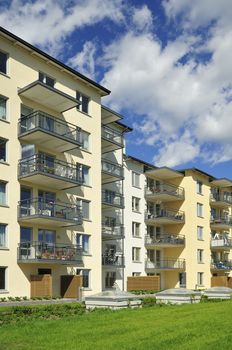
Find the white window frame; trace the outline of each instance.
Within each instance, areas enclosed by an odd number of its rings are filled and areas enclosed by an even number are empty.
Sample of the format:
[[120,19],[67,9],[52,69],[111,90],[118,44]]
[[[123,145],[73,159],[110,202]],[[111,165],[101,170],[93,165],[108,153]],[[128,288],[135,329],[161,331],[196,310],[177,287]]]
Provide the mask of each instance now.
[[141,223],[133,221],[132,224],[132,236],[136,238],[137,238],[141,236]]
[[81,198],[77,198],[77,205],[80,206],[82,214],[83,214],[83,203],[88,203],[88,218],[83,216],[83,220],[90,220],[91,214],[90,209],[91,201],[82,199]]
[[8,290],[8,267],[6,266],[0,266],[0,268],[6,269],[5,270],[5,287],[4,285],[5,288],[4,289],[0,289],[0,292],[4,292]]
[[196,192],[199,194],[203,194],[203,182],[200,180],[196,180]]
[[197,262],[200,263],[204,263],[204,250],[202,249],[197,249]]
[[133,187],[140,188],[140,174],[136,172],[132,171],[132,185]]
[[197,239],[199,240],[203,240],[203,235],[204,237],[203,230],[203,226],[197,226]]
[[[81,140],[82,144],[81,149],[88,151],[90,150],[90,133],[84,130],[81,130]],[[87,139],[86,137],[87,143],[87,147],[84,147],[84,143],[82,138],[83,138],[84,135],[86,135]]]
[[[76,275],[81,275],[83,280],[83,286],[82,288],[86,290],[92,289],[91,288],[91,277],[90,279],[91,275],[91,269],[76,269]],[[86,271],[88,272],[88,287],[84,286],[84,277],[83,272]]]
[[197,203],[197,217],[201,217],[202,219],[203,215],[203,204],[201,203]]
[[140,198],[133,196],[132,197],[132,211],[136,212],[140,212]]
[[1,140],[7,141],[5,143],[5,160],[2,160],[0,159],[1,164],[2,163],[7,163],[8,161],[8,142],[9,140],[2,137],[0,137],[0,141]]
[[0,120],[3,121],[8,121],[9,117],[9,113],[8,108],[9,110],[9,106],[8,99],[9,101],[8,97],[1,95],[0,94],[0,98],[4,101],[5,101],[5,118],[4,118],[0,116]]
[[[87,112],[82,110],[84,109],[83,108],[82,103],[77,106],[77,110],[87,115],[91,114],[89,113],[90,111],[90,98],[89,96],[82,93],[80,91],[76,91],[76,96],[79,101],[82,102],[83,97],[87,98],[88,100],[88,105]],[[79,93],[79,98],[78,96]]]
[[5,227],[5,231],[4,233],[5,239],[4,237],[5,241],[5,244],[3,245],[2,246],[0,241],[0,249],[3,249],[8,247],[8,225],[4,223],[0,223],[0,226],[4,226]]
[[6,181],[2,180],[0,180],[0,183],[5,184],[5,203],[0,203],[0,206],[7,206],[8,204],[8,185],[7,187],[8,183]]
[[[56,83],[56,82],[55,78],[41,71],[39,71],[38,78],[38,80],[44,84],[45,84],[50,87],[54,88]],[[47,85],[46,78],[48,78],[54,81],[54,82],[53,86],[52,86],[48,84]],[[40,74],[44,76],[43,77],[42,82],[40,79]]]
[[132,247],[132,261],[135,262],[141,262],[141,248],[139,247]]
[[202,272],[197,272],[197,285],[200,286],[204,286],[204,273]]
[[[80,244],[80,245],[82,248],[83,255],[90,255],[90,237],[92,237],[88,234],[84,233],[77,233],[76,237],[76,241],[77,245]],[[88,237],[88,249],[86,252],[84,249],[83,239],[84,237]],[[80,241],[78,244],[78,236],[80,240]]]
[[0,70],[0,74],[9,76],[9,53],[6,52],[2,50],[0,50],[0,52],[4,54],[5,56],[6,54],[6,73],[1,71]]

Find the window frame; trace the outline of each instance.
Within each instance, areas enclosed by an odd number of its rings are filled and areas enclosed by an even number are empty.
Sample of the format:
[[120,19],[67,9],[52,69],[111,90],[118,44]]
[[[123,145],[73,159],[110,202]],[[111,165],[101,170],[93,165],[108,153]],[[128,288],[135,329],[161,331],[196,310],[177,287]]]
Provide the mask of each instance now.
[[203,241],[203,235],[204,237],[203,231],[204,227],[199,225],[197,227],[197,240]]
[[7,206],[8,204],[8,191],[7,193],[8,190],[7,185],[8,183],[6,181],[2,180],[0,180],[0,184],[4,184],[5,186],[5,203],[1,203],[0,201],[0,206]]
[[[83,113],[87,115],[91,115],[89,114],[90,110],[89,108],[90,104],[90,97],[77,90],[76,91],[76,99],[82,103],[80,104],[75,108],[78,110],[78,111]],[[82,101],[83,97],[87,99],[88,101],[87,107],[87,111],[84,111],[83,108]]]
[[204,249],[197,249],[197,263],[201,263],[200,264],[204,263]]
[[[81,141],[82,145],[81,144],[81,149],[86,151],[90,151],[90,135],[92,135],[88,132],[84,130],[81,130]],[[82,138],[84,134],[87,135],[87,143],[88,143],[87,147],[82,146],[85,144],[84,143],[83,141]]]
[[[132,221],[132,237],[137,238],[141,237],[141,224],[140,222]],[[135,233],[138,232],[138,234]],[[138,231],[137,229],[138,226]]]
[[132,262],[141,262],[141,248],[139,247],[132,247]]
[[[90,206],[91,201],[90,200],[80,199],[82,198],[77,198],[76,201],[78,206],[80,206],[83,217],[83,220],[88,220],[88,221],[92,220],[89,218],[91,217]],[[83,203],[87,203],[86,204],[88,203],[88,217],[84,217],[83,212],[84,214],[83,207]]]
[[197,217],[203,218],[203,204],[198,202],[197,203]]
[[203,182],[200,180],[196,180],[196,192],[197,194],[201,194],[202,196],[203,192]]
[[204,285],[204,272],[197,272],[197,286],[203,287]]
[[[3,249],[7,248],[8,246],[8,225],[3,223],[0,223],[0,228],[1,226],[4,227],[4,243],[5,244],[1,245],[1,239],[0,242],[0,250]],[[1,235],[1,231],[0,229],[0,233]]]
[[[140,213],[140,198],[135,196],[132,196],[132,211],[135,212]],[[136,205],[136,201],[138,200],[138,205]],[[138,209],[136,209],[136,206],[138,206]]]
[[[82,249],[83,256],[84,255],[90,255],[90,239],[91,235],[84,233],[77,233],[76,238],[76,244],[80,246]],[[85,251],[84,248],[85,244],[84,246],[83,239],[85,237],[89,238],[88,239],[88,250]]]
[[[0,50],[0,53],[6,56],[6,61],[5,65],[6,69],[5,67],[5,72],[1,70],[0,69],[0,74],[5,75],[7,76],[9,73],[9,68],[8,64],[9,58],[9,53],[5,52],[4,50]],[[1,64],[0,66],[1,68]]]
[[[134,171],[132,171],[132,186],[136,188],[140,188],[140,174]],[[136,179],[138,180],[138,184],[136,184]]]
[[[87,289],[87,290],[91,289],[91,285],[90,281],[92,280],[90,279],[91,273],[91,269],[76,269],[76,275],[78,275],[82,276],[82,287],[83,289]],[[84,285],[86,281],[86,277],[87,276],[87,282],[88,280],[87,286]],[[86,276],[82,273],[88,272]]]
[[0,116],[0,120],[3,121],[8,121],[9,117],[8,116],[9,113],[8,112],[9,107],[8,109],[8,102],[9,98],[5,96],[0,94],[0,100],[3,99],[1,100],[5,101],[5,118],[4,118]]
[[[8,287],[8,281],[7,276],[8,278],[7,273],[8,267],[4,266],[0,266],[0,271],[2,268],[3,271],[4,269],[4,281],[3,279],[4,288],[1,288],[1,279],[0,282],[0,292],[2,292],[7,291]],[[0,272],[0,276],[1,276],[1,272]]]
[[2,137],[0,137],[0,142],[1,144],[1,140],[5,141],[5,161],[4,159],[0,159],[0,163],[4,163],[3,164],[8,162],[8,142],[9,140]]
[[[39,81],[48,86],[52,88],[54,88],[56,83],[55,77],[54,79],[52,76],[51,76],[41,71],[39,71],[38,74],[38,81]],[[53,80],[54,82],[54,84],[52,85],[48,84],[46,80],[48,79],[46,78]],[[43,79],[41,81],[40,76],[41,75],[43,75]],[[45,78],[45,82],[44,80]]]

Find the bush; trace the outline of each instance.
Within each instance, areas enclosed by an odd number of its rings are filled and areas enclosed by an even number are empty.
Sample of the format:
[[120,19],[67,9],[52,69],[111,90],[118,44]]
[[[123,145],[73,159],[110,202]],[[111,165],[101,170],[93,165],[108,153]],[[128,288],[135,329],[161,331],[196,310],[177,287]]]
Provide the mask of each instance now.
[[151,307],[155,305],[156,305],[156,298],[154,297],[144,297],[142,300],[142,306],[145,307]]
[[154,294],[158,292],[154,290],[133,290],[129,292],[137,295],[139,295]]

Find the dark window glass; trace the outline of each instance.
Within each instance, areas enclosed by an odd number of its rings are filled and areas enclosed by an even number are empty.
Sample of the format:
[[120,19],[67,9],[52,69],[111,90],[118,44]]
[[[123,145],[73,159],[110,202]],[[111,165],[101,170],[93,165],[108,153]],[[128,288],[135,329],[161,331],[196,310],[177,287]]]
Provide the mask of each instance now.
[[1,289],[4,290],[6,288],[5,283],[5,274],[6,268],[4,267],[0,267],[0,291]]
[[2,161],[6,161],[6,141],[5,139],[1,139],[0,137],[0,160]]
[[41,72],[39,72],[39,81],[40,81],[49,86],[54,87],[55,81],[54,79]]
[[31,241],[32,233],[32,229],[27,227],[21,227],[20,230],[20,242],[29,242]]
[[52,270],[51,269],[41,268],[39,269],[38,270],[38,275],[50,274],[51,275],[52,274]]
[[82,111],[86,113],[88,113],[88,108],[89,98],[83,95],[82,96]]
[[2,52],[0,52],[0,72],[4,73],[5,75],[7,72],[7,54]]

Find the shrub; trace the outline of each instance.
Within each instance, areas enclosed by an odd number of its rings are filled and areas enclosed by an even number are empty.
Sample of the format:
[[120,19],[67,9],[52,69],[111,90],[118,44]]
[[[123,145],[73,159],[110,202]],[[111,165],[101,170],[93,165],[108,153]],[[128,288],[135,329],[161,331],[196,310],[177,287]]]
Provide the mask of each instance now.
[[145,307],[150,307],[156,305],[156,298],[154,297],[144,297],[142,300],[142,306]]

